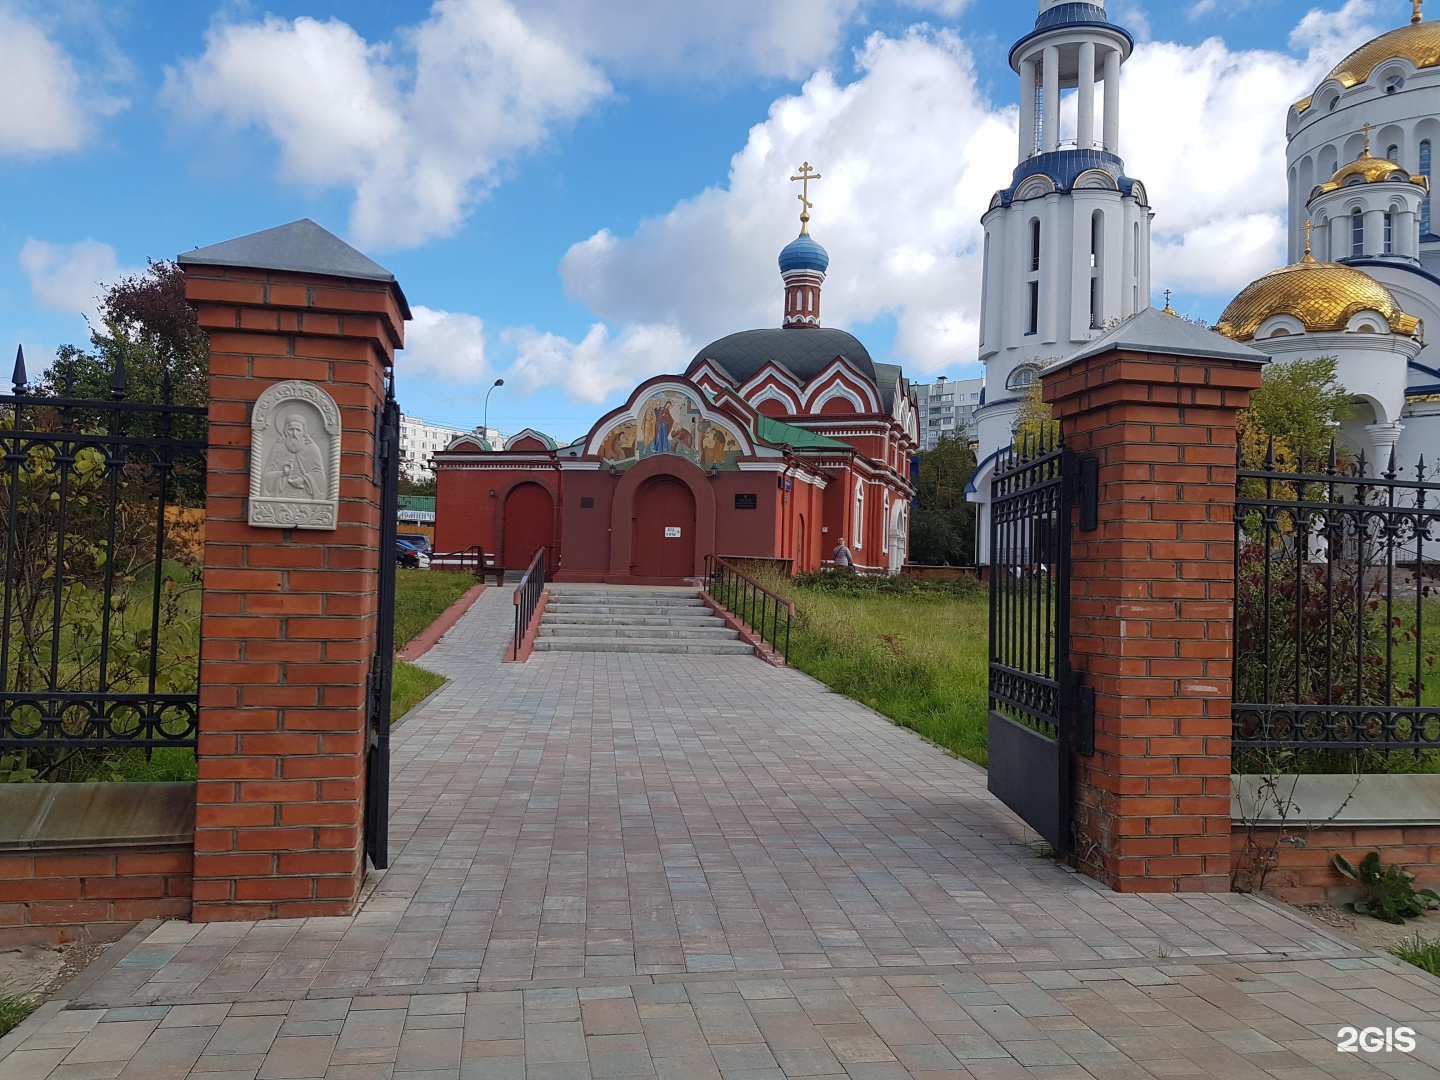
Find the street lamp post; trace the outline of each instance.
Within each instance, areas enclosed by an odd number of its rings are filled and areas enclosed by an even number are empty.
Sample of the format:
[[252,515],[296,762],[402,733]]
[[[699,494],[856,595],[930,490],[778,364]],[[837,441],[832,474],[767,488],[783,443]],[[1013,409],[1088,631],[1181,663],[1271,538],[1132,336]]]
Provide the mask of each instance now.
[[487,392],[485,399],[482,423],[482,436],[488,444],[489,439],[488,418],[488,405],[490,394],[497,388],[504,386],[504,378],[498,378]]

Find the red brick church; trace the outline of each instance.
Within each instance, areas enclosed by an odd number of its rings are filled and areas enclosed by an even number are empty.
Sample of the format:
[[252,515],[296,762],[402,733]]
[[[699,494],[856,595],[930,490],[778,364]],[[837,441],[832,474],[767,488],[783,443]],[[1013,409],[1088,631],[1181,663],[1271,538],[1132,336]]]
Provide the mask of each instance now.
[[566,446],[530,429],[493,448],[479,434],[460,437],[434,459],[437,476],[436,550],[457,551],[478,545],[509,569],[525,569],[539,547],[547,547],[554,580],[641,584],[671,583],[702,574],[707,555],[785,560],[798,572],[817,569],[843,537],[860,572],[894,573],[906,562],[912,490],[908,464],[920,441],[916,402],[899,366],[875,363],[863,345],[849,333],[820,326],[820,295],[830,258],[805,229],[780,255],[786,297],[783,327],[734,333],[702,348],[682,375],[658,376],[638,386],[624,405],[602,418],[584,438]]

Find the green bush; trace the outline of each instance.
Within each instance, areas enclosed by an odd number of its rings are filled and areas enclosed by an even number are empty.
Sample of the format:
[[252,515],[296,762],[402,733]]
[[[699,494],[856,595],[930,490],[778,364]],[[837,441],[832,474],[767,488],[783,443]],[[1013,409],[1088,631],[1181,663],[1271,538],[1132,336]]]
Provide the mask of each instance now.
[[1408,919],[1420,917],[1440,904],[1440,895],[1428,888],[1415,889],[1416,877],[1397,864],[1383,868],[1378,851],[1372,851],[1363,858],[1358,868],[1343,856],[1337,854],[1333,859],[1333,867],[1345,877],[1359,884],[1365,892],[1363,898],[1348,905],[1355,913],[1370,915],[1387,923],[1402,924]]

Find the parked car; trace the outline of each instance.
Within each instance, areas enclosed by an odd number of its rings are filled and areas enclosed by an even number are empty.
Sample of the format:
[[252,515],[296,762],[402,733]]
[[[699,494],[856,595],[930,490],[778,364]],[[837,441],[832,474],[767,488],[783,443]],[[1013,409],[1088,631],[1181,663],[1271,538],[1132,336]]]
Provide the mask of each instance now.
[[416,569],[428,569],[430,565],[429,554],[415,545],[412,541],[402,537],[397,537],[396,546],[397,565],[403,568]]
[[396,535],[398,539],[408,541],[416,548],[428,554],[433,554],[433,543],[429,537],[423,534],[415,534],[404,533]]

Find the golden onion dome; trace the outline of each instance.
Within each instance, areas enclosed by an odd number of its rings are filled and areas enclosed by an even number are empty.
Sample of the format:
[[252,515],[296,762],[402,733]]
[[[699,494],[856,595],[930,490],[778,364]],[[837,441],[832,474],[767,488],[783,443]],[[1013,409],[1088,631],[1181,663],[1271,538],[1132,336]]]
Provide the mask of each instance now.
[[1363,311],[1375,311],[1383,317],[1396,335],[1416,336],[1420,320],[1403,312],[1391,291],[1377,280],[1359,269],[1337,263],[1317,262],[1308,253],[1302,261],[1269,273],[1245,288],[1229,305],[1214,329],[1238,342],[1252,341],[1262,324],[1276,315],[1289,315],[1300,321],[1307,333],[1344,332],[1353,316]]
[[1337,171],[1330,182],[1322,187],[1327,191],[1337,189],[1357,177],[1368,183],[1380,182],[1388,180],[1398,173],[1408,180],[1410,175],[1399,165],[1388,159],[1372,157],[1367,147],[1366,151],[1357,159],[1347,164]]
[[[1440,66],[1440,22],[1412,22],[1411,24],[1389,32],[1365,44],[1341,61],[1323,81],[1337,80],[1348,89],[1366,81],[1377,67],[1391,59],[1406,59],[1418,69]],[[1313,96],[1297,103],[1297,109],[1303,113],[1313,101]]]

